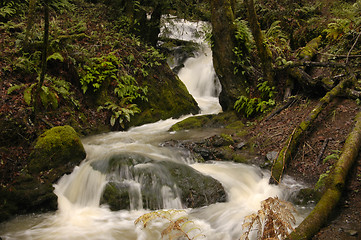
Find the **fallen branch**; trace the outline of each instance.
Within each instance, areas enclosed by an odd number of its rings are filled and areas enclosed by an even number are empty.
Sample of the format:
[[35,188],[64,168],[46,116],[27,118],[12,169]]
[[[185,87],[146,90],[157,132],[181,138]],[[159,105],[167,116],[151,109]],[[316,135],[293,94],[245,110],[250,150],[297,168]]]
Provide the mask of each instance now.
[[292,135],[288,138],[287,142],[287,146],[284,147],[279,153],[273,164],[271,174],[270,183],[274,183],[278,184],[280,182],[284,168],[289,160],[295,152],[301,138],[321,112],[335,96],[339,95],[345,87],[347,83],[352,79],[348,78],[343,80],[335,87],[330,91],[320,100],[318,104],[311,112],[304,121],[299,124],[293,131]]
[[339,159],[336,163],[332,172],[329,176],[330,184],[321,198],[313,210],[289,236],[288,239],[292,240],[305,239],[309,239],[318,232],[320,228],[324,225],[331,213],[338,203],[342,194],[346,179],[346,177],[358,154],[361,144],[361,112],[359,112],[356,117],[356,123],[354,129],[349,135],[346,141],[341,155]]
[[290,97],[286,103],[272,113],[264,120],[267,121],[270,119],[274,116],[278,114],[282,111],[286,109],[294,103],[300,98],[298,97]]
[[318,156],[316,163],[318,166],[321,162],[321,160],[325,151],[327,147],[328,143],[330,140],[328,137],[324,142],[321,150],[319,155]]

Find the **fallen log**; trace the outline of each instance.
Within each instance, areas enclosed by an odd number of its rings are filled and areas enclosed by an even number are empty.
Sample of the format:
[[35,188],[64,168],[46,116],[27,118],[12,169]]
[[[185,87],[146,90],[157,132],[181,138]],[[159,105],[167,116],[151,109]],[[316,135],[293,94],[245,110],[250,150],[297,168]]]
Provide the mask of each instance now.
[[270,183],[277,184],[280,182],[284,169],[287,163],[294,153],[298,145],[301,138],[321,112],[335,96],[338,96],[346,86],[351,79],[352,78],[345,78],[322,98],[314,109],[310,113],[305,120],[300,123],[293,131],[287,140],[285,146],[279,153],[272,166],[271,173]]
[[328,219],[332,211],[337,205],[340,199],[346,181],[346,177],[358,154],[361,144],[361,112],[359,112],[356,117],[356,123],[354,128],[347,138],[341,155],[339,159],[335,164],[333,170],[328,177],[330,183],[320,200],[312,211],[301,223],[288,237],[287,239],[294,240],[305,239],[309,239],[318,232]]

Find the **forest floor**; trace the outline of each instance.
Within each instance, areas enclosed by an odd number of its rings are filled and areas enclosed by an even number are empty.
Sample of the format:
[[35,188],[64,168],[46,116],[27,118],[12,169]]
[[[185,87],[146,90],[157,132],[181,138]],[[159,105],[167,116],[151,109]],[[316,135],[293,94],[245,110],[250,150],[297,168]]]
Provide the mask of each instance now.
[[[316,185],[320,176],[330,170],[331,166],[337,159],[342,150],[343,145],[348,135],[354,127],[354,118],[360,108],[354,100],[340,99],[335,99],[317,119],[313,127],[302,140],[296,155],[286,168],[286,174],[290,175],[304,182],[312,188]],[[361,239],[361,157],[360,155],[351,170],[342,198],[327,224],[313,239],[353,240],[354,239]],[[284,145],[286,140],[293,130],[309,113],[317,103],[317,101],[308,99],[302,99],[269,120],[259,120],[247,136],[254,137],[260,154],[264,156],[271,151],[280,151]],[[318,160],[321,152],[325,145],[325,141],[327,144],[320,161]]]

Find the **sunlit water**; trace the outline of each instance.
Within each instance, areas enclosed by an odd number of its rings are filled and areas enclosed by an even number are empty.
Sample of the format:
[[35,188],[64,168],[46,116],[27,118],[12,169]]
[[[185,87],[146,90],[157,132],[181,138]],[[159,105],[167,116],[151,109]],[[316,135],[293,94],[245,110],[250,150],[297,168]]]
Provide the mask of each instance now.
[[[213,204],[209,206],[196,209],[184,209],[177,192],[166,186],[160,186],[159,193],[163,209],[183,209],[183,214],[193,221],[188,228],[196,227],[188,233],[192,237],[198,236],[197,239],[223,240],[231,240],[238,239],[242,233],[242,223],[245,216],[256,211],[260,208],[260,202],[269,197],[277,197],[288,200],[302,186],[286,176],[282,184],[277,186],[268,184],[269,173],[254,166],[227,162],[207,163],[195,163],[187,152],[173,148],[161,147],[161,143],[170,139],[202,139],[212,136],[215,131],[188,131],[176,133],[167,131],[172,125],[182,119],[170,119],[133,128],[125,132],[114,132],[90,137],[82,139],[88,156],[72,173],[61,178],[55,186],[55,192],[58,197],[58,211],[45,214],[21,216],[0,225],[0,236],[4,239],[10,240],[17,239],[42,240],[103,240],[146,240],[161,239],[161,233],[167,226],[167,222],[159,219],[150,222],[145,229],[134,223],[137,218],[150,211],[144,208],[141,199],[142,194],[140,186],[143,182],[131,175],[127,169],[120,171],[120,181],[128,186],[130,191],[130,210],[110,211],[107,205],[100,205],[100,199],[105,186],[114,176],[104,174],[93,169],[92,164],[101,164],[112,156],[121,153],[138,153],[156,160],[165,161],[176,161],[183,164],[187,164],[203,174],[209,175],[221,182],[227,193],[227,202]],[[221,110],[217,98],[217,94],[219,86],[214,75],[209,48],[205,48],[205,52],[198,53],[197,57],[189,59],[178,74],[198,102],[203,114],[216,113]],[[299,212],[296,216],[299,224],[309,209],[298,208]],[[135,167],[152,167],[146,164],[140,164]]]

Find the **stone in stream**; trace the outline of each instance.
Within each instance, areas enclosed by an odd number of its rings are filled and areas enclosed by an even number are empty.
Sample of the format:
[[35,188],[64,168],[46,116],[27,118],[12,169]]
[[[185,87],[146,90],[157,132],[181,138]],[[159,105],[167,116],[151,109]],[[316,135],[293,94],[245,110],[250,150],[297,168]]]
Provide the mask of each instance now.
[[[107,174],[109,180],[100,203],[109,205],[111,210],[129,209],[133,207],[137,208],[154,209],[160,209],[164,207],[164,201],[168,201],[164,197],[164,190],[172,198],[179,197],[184,208],[195,208],[209,205],[218,202],[224,202],[227,198],[226,193],[221,183],[209,176],[204,175],[186,164],[180,163],[170,160],[156,160],[146,156],[136,153],[122,153],[110,158],[107,165],[102,161],[92,163],[93,168]],[[136,203],[132,202],[136,197],[141,198],[141,203],[139,203],[139,199],[135,199]],[[133,191],[137,186],[139,191]],[[134,193],[139,194],[134,197]]]

